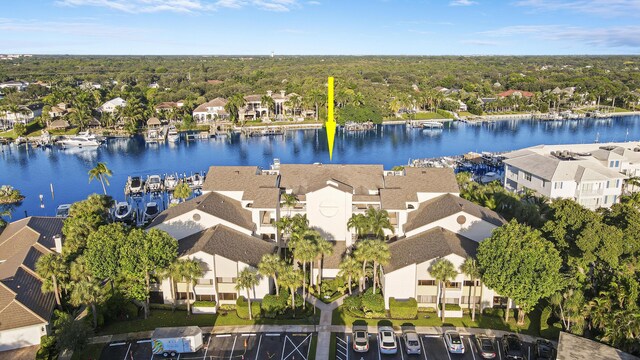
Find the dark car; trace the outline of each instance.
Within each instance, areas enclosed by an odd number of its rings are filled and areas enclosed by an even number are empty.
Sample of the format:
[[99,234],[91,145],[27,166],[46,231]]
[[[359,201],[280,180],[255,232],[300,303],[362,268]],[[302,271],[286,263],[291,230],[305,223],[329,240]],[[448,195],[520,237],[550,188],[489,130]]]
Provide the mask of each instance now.
[[526,350],[522,342],[518,336],[514,334],[509,334],[502,337],[502,346],[505,359],[512,360],[527,360],[526,354]]
[[478,354],[484,359],[492,359],[496,358],[497,354],[497,350],[492,339],[487,336],[482,334],[475,337],[475,343],[477,350]]
[[556,360],[556,351],[552,343],[547,340],[540,339],[536,341],[534,348],[534,360]]

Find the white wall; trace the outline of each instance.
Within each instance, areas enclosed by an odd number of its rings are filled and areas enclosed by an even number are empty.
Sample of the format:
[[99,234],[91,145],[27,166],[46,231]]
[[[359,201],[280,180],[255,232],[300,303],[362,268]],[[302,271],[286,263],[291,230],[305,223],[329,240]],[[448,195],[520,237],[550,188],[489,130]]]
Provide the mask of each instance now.
[[389,298],[393,297],[397,299],[407,299],[411,297],[416,297],[416,286],[417,282],[416,277],[416,264],[413,264],[386,274],[384,276],[383,287],[383,291],[385,303],[385,308],[389,309]]
[[46,335],[47,323],[36,325],[14,329],[0,331],[0,351],[5,351],[25,347],[36,345],[40,344],[40,340],[41,336]]
[[347,246],[351,240],[351,234],[347,229],[347,223],[352,214],[352,194],[344,192],[331,186],[328,186],[316,191],[308,193],[306,196],[307,216],[309,220],[310,227],[318,229],[325,238],[329,240],[347,240]]
[[[272,281],[270,277],[262,276],[258,285],[253,288],[250,292],[250,296],[252,296],[252,300],[257,300],[261,299],[266,295],[270,293],[271,285],[271,281]],[[238,264],[238,272],[242,271],[243,269],[248,268],[256,272],[256,268],[244,263],[240,262]],[[239,292],[240,295],[246,296],[246,291],[244,290]]]
[[[461,235],[478,242],[482,241],[491,236],[492,232],[497,226],[465,212],[459,212],[455,214],[405,233],[407,237],[409,237],[432,229],[436,227],[441,227],[450,231]],[[459,224],[457,221],[457,217],[463,215],[466,219],[465,224]]]
[[[154,228],[165,231],[178,240],[198,232],[215,226],[221,224],[248,235],[252,235],[253,231],[249,230],[227,221],[213,216],[199,210],[193,210],[184,214],[164,222],[154,227]],[[194,214],[200,214],[200,220],[196,222],[193,218]]]

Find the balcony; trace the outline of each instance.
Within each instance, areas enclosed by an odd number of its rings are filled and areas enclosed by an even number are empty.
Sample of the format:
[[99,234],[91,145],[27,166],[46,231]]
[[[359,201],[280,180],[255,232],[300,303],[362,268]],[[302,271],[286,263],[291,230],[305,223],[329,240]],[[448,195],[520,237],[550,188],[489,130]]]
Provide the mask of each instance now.
[[604,191],[603,187],[599,189],[578,189],[576,192],[576,196],[577,198],[584,197],[594,197],[603,196],[604,192]]

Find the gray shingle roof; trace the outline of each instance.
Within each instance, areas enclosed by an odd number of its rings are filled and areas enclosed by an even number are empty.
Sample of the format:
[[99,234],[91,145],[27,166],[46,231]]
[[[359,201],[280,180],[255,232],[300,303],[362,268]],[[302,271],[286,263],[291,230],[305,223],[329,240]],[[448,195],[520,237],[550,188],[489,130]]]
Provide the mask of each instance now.
[[251,189],[260,188],[276,187],[278,175],[262,175],[259,168],[255,166],[211,166],[208,172],[203,185],[203,191],[247,191]]
[[39,278],[28,271],[20,267],[12,278],[2,280],[3,284],[16,294],[15,299],[40,317],[48,321],[51,316],[55,301],[54,294],[51,292],[44,294],[41,290],[42,282]]
[[149,226],[149,228],[154,227],[164,222],[182,215],[194,210],[199,210],[206,213],[252,231],[254,230],[254,225],[252,221],[251,212],[243,208],[240,202],[226,196],[213,192],[211,192],[168,208],[158,215]]
[[622,360],[638,360],[639,358],[623,352],[622,351],[598,342],[575,335],[564,332],[560,332],[557,355],[557,360],[580,360],[584,359],[597,360],[611,360],[615,359]]
[[407,222],[404,226],[404,231],[407,232],[455,214],[461,211],[479,218],[497,226],[503,225],[506,221],[497,213],[489,209],[457,196],[449,194],[446,194],[421,203],[417,210],[413,211],[408,214]]
[[201,251],[214,255],[215,254],[234,261],[239,261],[252,266],[257,266],[263,255],[273,253],[277,248],[275,243],[266,241],[261,239],[238,232],[223,225],[218,225],[191,235],[179,240],[178,254],[182,257],[188,255]]
[[389,246],[391,257],[389,264],[384,267],[386,273],[405,267],[412,264],[418,264],[433,259],[453,254],[463,257],[471,257],[475,256],[479,243],[440,227],[437,227],[428,231],[409,237],[392,242]]
[[292,189],[294,194],[305,194],[310,191],[316,190],[327,186],[327,181],[332,180],[352,188],[355,195],[368,195],[370,190],[377,190],[384,187],[383,170],[383,165],[337,165],[315,164],[281,164],[280,169],[281,179],[280,184],[282,188]]

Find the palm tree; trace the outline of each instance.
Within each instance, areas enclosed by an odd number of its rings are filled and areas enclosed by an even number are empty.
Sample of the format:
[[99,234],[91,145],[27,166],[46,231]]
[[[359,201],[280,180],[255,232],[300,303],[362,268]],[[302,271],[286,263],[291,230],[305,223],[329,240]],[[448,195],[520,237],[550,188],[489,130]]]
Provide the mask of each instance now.
[[271,277],[273,278],[277,297],[279,294],[278,274],[283,271],[282,270],[285,266],[285,265],[278,255],[274,254],[268,254],[263,256],[258,266],[258,273],[264,276]]
[[359,238],[363,236],[365,234],[367,226],[367,218],[362,214],[353,214],[350,218],[347,223],[347,226],[349,230],[354,229],[356,230],[356,236]]
[[475,258],[467,257],[461,266],[460,269],[464,274],[470,278],[473,283],[473,294],[472,317],[472,321],[475,321],[475,314],[477,305],[476,298],[476,291],[477,287],[475,282],[480,279],[480,270],[479,265]]
[[239,119],[239,114],[240,110],[244,107],[246,103],[243,94],[234,94],[229,100],[224,107],[228,114],[229,113],[230,120],[235,124]]
[[289,194],[286,193],[282,194],[282,201],[281,205],[288,208],[288,216],[291,216],[291,210],[298,202],[298,200],[295,194]]
[[280,276],[280,281],[282,286],[288,288],[290,292],[291,296],[291,309],[295,311],[295,293],[298,287],[302,286],[303,280],[303,276],[301,272],[291,267],[286,267]]
[[192,194],[192,192],[189,186],[185,183],[181,182],[175,187],[173,195],[174,197],[183,201],[189,198]]
[[639,187],[640,187],[640,177],[636,176],[630,176],[630,177],[624,180],[624,193],[627,194],[633,193],[631,192]]
[[105,184],[109,186],[109,182],[107,178],[112,176],[112,171],[106,167],[106,163],[102,162],[98,162],[96,166],[88,172],[89,176],[89,183],[94,179],[99,179],[102,185],[104,194],[107,195]]
[[317,289],[318,293],[320,293],[322,278],[322,274],[324,257],[333,254],[333,245],[327,240],[321,237],[320,237],[316,243],[316,257],[318,261],[318,274]]
[[445,320],[445,312],[446,286],[449,284],[450,280],[454,279],[458,274],[453,264],[448,259],[443,258],[433,263],[428,270],[431,276],[437,280],[442,293],[440,302],[441,320],[444,324]]
[[[293,252],[294,258],[298,260],[302,263],[303,267],[303,284],[302,282],[303,299],[306,299],[306,286],[307,288],[306,266],[308,262],[312,262],[315,258],[315,245],[313,241],[307,237],[305,237],[300,240],[296,244]],[[303,308],[306,306],[303,302]]]
[[188,259],[181,263],[183,267],[182,271],[187,281],[187,315],[191,315],[190,293],[192,292],[196,281],[199,278],[203,275],[203,270],[200,264],[200,262],[194,259]]
[[340,269],[338,275],[342,277],[347,277],[348,285],[349,295],[352,295],[352,278],[360,278],[362,275],[362,271],[360,263],[352,257],[346,257],[340,264]]
[[356,244],[356,248],[354,251],[354,256],[356,260],[362,263],[362,271],[360,280],[359,285],[360,292],[364,291],[365,284],[366,268],[368,260],[373,256],[371,240],[361,240]]
[[48,253],[39,258],[36,263],[36,271],[41,278],[45,279],[50,278],[52,282],[44,281],[42,282],[43,292],[47,292],[53,290],[55,296],[56,304],[61,307],[60,284],[58,282],[65,278],[68,271],[65,261],[59,253]]
[[239,291],[245,288],[246,292],[249,310],[249,319],[252,320],[253,318],[250,293],[250,289],[252,289],[260,283],[260,278],[256,271],[252,270],[247,267],[242,270],[239,274],[236,282],[235,289]]
[[373,262],[373,293],[376,294],[376,283],[378,283],[377,273],[378,267],[388,264],[391,257],[391,254],[388,245],[384,242],[380,240],[371,240],[371,258]]
[[389,215],[387,211],[382,209],[376,209],[373,207],[369,207],[366,212],[366,216],[368,223],[369,228],[369,232],[379,239],[383,239],[385,235],[384,234],[384,230],[387,229],[393,233],[394,229],[390,222]]
[[103,296],[103,287],[96,281],[82,279],[73,283],[71,289],[70,303],[74,306],[87,305],[91,307],[93,318],[93,327],[97,328],[97,313],[96,304],[102,300]]
[[181,259],[177,259],[169,265],[161,274],[164,278],[168,278],[170,282],[170,285],[173,302],[172,307],[174,310],[177,304],[176,293],[176,281],[185,278],[184,268],[185,270],[184,261],[186,261]]
[[267,95],[263,95],[261,98],[261,104],[262,106],[267,108],[267,118],[269,118],[270,114],[270,113],[274,113],[275,107],[275,102],[273,98],[271,96]]

